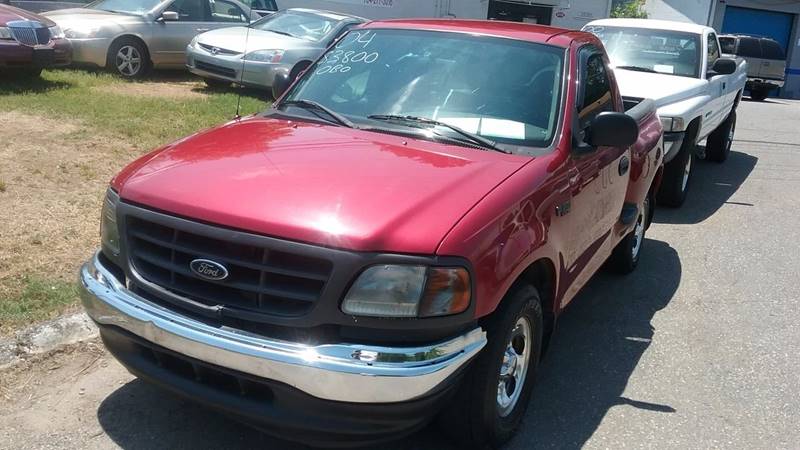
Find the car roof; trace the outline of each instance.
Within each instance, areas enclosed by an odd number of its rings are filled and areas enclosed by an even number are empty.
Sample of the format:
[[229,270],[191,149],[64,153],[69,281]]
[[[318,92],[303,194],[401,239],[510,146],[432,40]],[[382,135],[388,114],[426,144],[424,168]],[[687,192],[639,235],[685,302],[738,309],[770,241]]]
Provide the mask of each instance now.
[[294,11],[313,14],[319,15],[334,20],[339,21],[347,19],[356,19],[367,23],[368,19],[359,16],[347,14],[325,10],[321,10],[305,8],[289,8],[285,11]]
[[706,32],[715,32],[713,28],[707,26],[690,23],[674,21],[647,19],[633,19],[622,18],[618,19],[602,19],[590,22],[588,25],[595,26],[614,26],[623,27],[642,28],[664,30],[677,31],[698,34],[703,34]]
[[501,37],[540,43],[548,42],[565,47],[564,42],[552,42],[553,38],[559,36],[568,36],[574,34],[585,34],[577,31],[561,28],[516,22],[458,19],[391,19],[374,21],[362,27],[367,29],[374,28],[407,29],[433,31],[458,32],[487,35],[488,36]]

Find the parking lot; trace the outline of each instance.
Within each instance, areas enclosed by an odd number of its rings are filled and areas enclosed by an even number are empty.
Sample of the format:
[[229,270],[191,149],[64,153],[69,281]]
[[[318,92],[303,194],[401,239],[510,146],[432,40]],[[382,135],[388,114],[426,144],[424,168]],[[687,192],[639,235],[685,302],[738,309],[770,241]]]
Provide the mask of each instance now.
[[[582,292],[558,323],[555,338],[541,368],[532,404],[521,428],[507,448],[794,448],[800,441],[800,329],[797,325],[800,261],[797,249],[800,173],[798,124],[800,120],[800,102],[773,99],[764,103],[741,102],[736,137],[731,155],[726,164],[697,163],[687,204],[679,210],[658,209],[638,271],[626,278],[600,273]],[[87,343],[32,362],[3,377],[0,405],[0,448],[292,448],[226,418],[170,396],[128,375],[97,343]],[[433,427],[385,448],[409,449],[450,448]],[[14,129],[0,128],[0,142],[6,142]]]

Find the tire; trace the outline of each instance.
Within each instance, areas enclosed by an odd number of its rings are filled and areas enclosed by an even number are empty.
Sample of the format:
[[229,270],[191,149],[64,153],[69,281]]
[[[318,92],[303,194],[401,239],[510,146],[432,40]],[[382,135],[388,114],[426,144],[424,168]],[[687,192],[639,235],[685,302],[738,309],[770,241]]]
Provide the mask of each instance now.
[[721,163],[725,161],[729,156],[735,132],[736,122],[737,117],[734,109],[722,124],[718,126],[707,139],[706,154],[706,159],[714,162]]
[[613,251],[609,261],[609,266],[612,271],[621,274],[629,274],[635,270],[638,264],[645,240],[645,236],[652,207],[650,195],[648,194],[645,199],[633,230],[620,241]]
[[301,61],[296,64],[292,69],[289,76],[291,82],[294,82],[301,73],[312,64],[308,61]]
[[231,83],[227,81],[210,78],[204,78],[204,81],[207,87],[208,88],[213,90],[218,89],[222,89],[230,87]]
[[[469,448],[497,447],[511,438],[522,419],[529,401],[542,348],[543,315],[539,293],[533,286],[524,285],[509,292],[496,311],[484,322],[488,343],[468,370],[456,396],[440,417],[440,422],[446,432],[451,434],[452,438]],[[516,375],[506,375],[503,392],[507,395],[501,399],[501,370]],[[513,350],[513,359],[508,358]]]
[[750,91],[750,96],[751,100],[758,101],[760,102],[765,100],[768,97],[769,91],[765,89],[754,89]]
[[687,132],[686,136],[677,155],[670,162],[665,165],[662,183],[657,196],[659,204],[675,208],[681,207],[685,200],[690,186],[691,170],[693,163],[693,156],[695,144],[694,139],[694,132]]
[[107,70],[116,73],[126,79],[141,79],[150,72],[151,64],[146,46],[136,39],[128,38],[123,38],[114,42],[109,50],[107,58]]

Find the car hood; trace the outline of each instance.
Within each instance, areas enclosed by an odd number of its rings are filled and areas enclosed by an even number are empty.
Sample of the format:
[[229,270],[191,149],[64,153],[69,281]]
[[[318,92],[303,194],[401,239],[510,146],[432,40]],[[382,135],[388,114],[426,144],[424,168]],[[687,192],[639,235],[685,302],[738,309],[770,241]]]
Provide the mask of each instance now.
[[44,13],[43,15],[54,21],[65,30],[74,27],[79,27],[83,25],[103,26],[104,25],[121,25],[133,23],[140,23],[145,19],[141,16],[117,13],[87,8],[72,8],[68,9],[57,10]]
[[433,255],[444,236],[478,201],[532,158],[346,128],[259,117],[229,123],[171,144],[136,161],[121,172],[112,183],[125,201],[192,219],[286,239],[360,251],[378,251]]
[[621,69],[616,69],[614,73],[622,95],[627,97],[648,98],[653,99],[658,107],[677,102],[705,94],[708,84],[707,80],[671,75],[639,72]]
[[5,26],[9,22],[22,20],[26,20],[39,22],[43,25],[50,27],[56,24],[44,17],[19,8],[0,4],[0,26]]
[[267,31],[253,29],[249,29],[249,35],[247,27],[240,26],[225,28],[214,30],[200,34],[197,38],[197,42],[208,45],[242,53],[249,51],[268,49],[281,49],[285,50],[289,49],[319,47],[321,49],[319,44],[303,39],[283,35]]

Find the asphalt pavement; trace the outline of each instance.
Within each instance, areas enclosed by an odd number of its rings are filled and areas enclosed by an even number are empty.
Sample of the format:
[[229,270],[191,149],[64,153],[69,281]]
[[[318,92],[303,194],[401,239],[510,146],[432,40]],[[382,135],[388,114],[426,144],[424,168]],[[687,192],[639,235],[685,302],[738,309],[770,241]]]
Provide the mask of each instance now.
[[[763,103],[745,101],[740,105],[735,143],[729,160],[723,165],[699,161],[694,167],[689,198],[682,209],[659,209],[647,237],[639,269],[629,277],[599,273],[561,317],[551,346],[542,364],[528,415],[508,449],[566,448],[714,448],[783,449],[800,448],[800,286],[800,211],[800,102],[773,99]],[[220,415],[175,398],[128,375],[114,360],[102,355],[94,359],[72,359],[42,374],[36,391],[12,403],[0,404],[0,448],[299,448],[270,438]],[[380,448],[401,450],[453,448],[433,426],[406,439]]]

